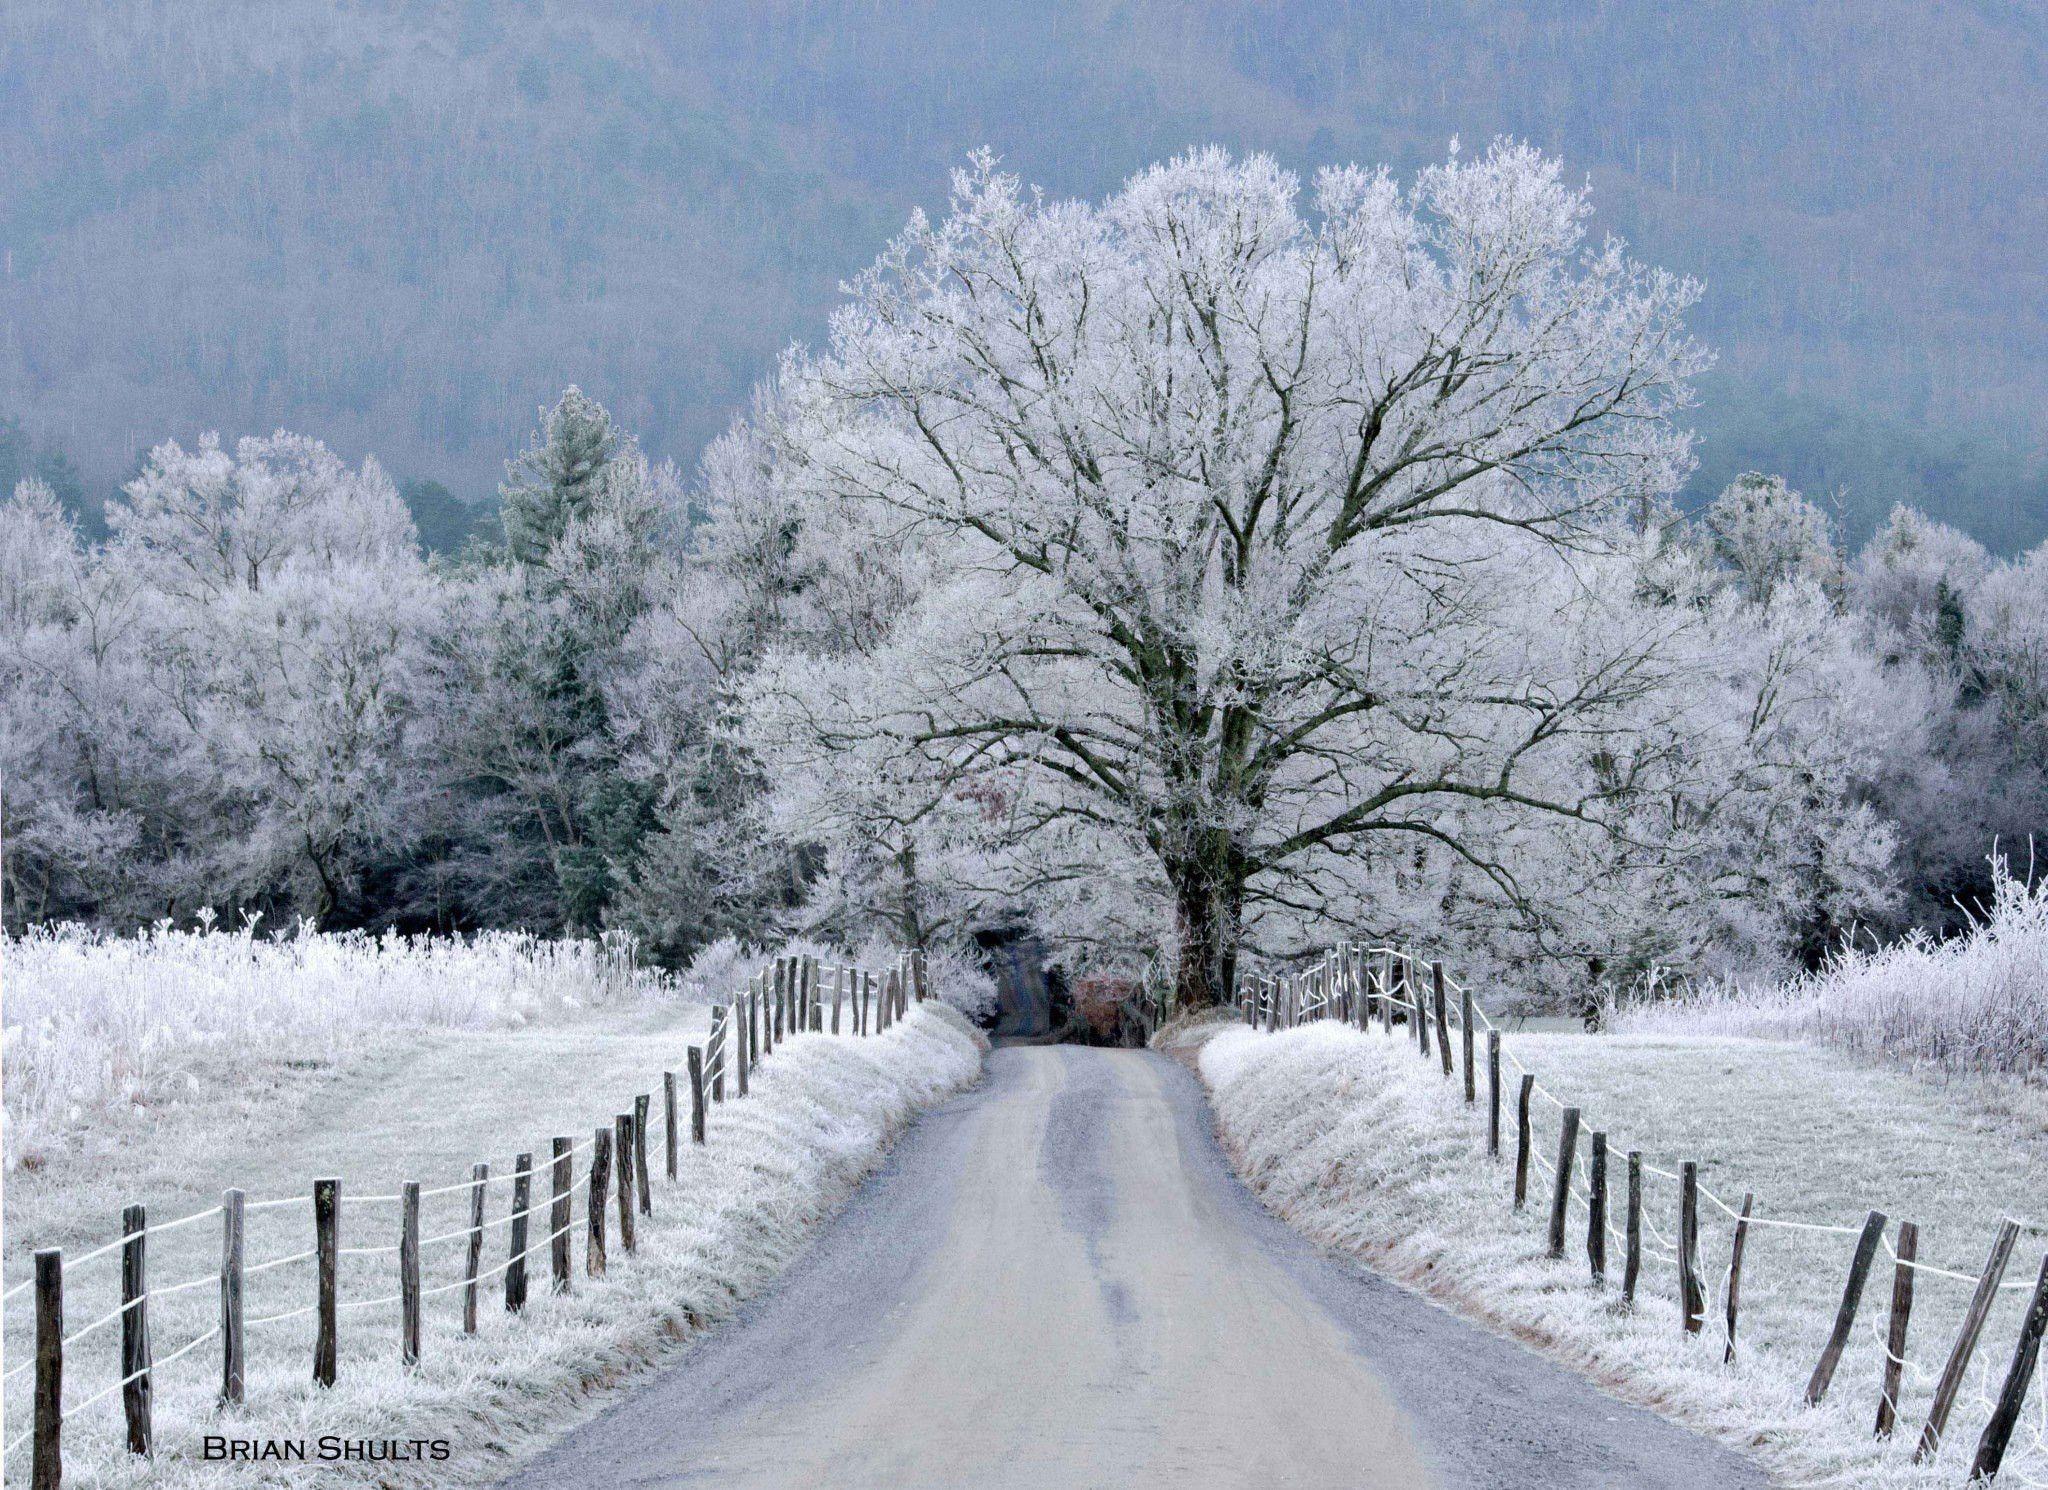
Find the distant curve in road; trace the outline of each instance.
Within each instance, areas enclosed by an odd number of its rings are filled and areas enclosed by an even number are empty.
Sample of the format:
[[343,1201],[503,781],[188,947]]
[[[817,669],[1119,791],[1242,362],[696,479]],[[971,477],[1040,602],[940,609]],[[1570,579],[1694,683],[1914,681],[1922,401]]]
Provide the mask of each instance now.
[[1530,1350],[1476,1328],[1356,1265],[1321,1254],[1259,1207],[1227,1168],[1194,1077],[1158,1054],[1070,1047],[997,1049],[983,1084],[925,1117],[774,1292],[506,1482],[517,1490],[673,1486],[1045,1490],[1091,1487],[1513,1487],[1517,1490],[1743,1490],[1769,1483],[1750,1463],[1651,1414],[1620,1403]]

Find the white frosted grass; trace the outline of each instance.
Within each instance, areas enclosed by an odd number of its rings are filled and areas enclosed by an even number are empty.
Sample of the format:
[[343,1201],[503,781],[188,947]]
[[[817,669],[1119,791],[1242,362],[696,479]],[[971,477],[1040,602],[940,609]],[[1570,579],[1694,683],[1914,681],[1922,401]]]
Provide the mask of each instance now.
[[0,944],[4,965],[5,1166],[43,1162],[52,1147],[86,1129],[146,1117],[164,1105],[205,1097],[283,1063],[321,1063],[421,1029],[517,1028],[560,1012],[672,988],[659,974],[634,968],[624,944],[487,933],[472,938],[313,933],[269,940],[244,932],[158,928],[130,937],[111,937],[76,927],[38,929]]
[[[1700,1253],[1708,1316],[1702,1335],[1683,1336],[1675,1296],[1676,1184],[1646,1173],[1644,1269],[1634,1312],[1619,1309],[1628,1148],[1667,1173],[1685,1158],[1700,1161],[1702,1184],[1735,1201],[1754,1190],[1758,1216],[1854,1228],[1872,1206],[1921,1226],[1921,1260],[1975,1278],[2000,1215],[2014,1215],[2025,1228],[2007,1280],[2033,1281],[2047,1234],[2030,1211],[2048,1184],[2048,1144],[2000,1129],[1957,1082],[1949,1090],[1803,1046],[1732,1039],[1511,1034],[1507,1042],[1552,1089],[1584,1111],[1565,1258],[1547,1259],[1545,1233],[1559,1115],[1538,1102],[1528,1208],[1511,1207],[1515,1072],[1507,1070],[1502,1160],[1486,1157],[1484,1087],[1477,1107],[1404,1037],[1322,1023],[1270,1035],[1236,1027],[1211,1037],[1198,1058],[1231,1159],[1261,1200],[1306,1235],[1570,1363],[1612,1391],[1756,1453],[1787,1483],[1923,1490],[1961,1485],[2016,1338],[2025,1289],[2000,1295],[1937,1462],[1914,1468],[1908,1458],[1971,1288],[1967,1281],[1919,1276],[1897,1434],[1887,1446],[1872,1440],[1892,1265],[1880,1253],[1855,1331],[1825,1403],[1809,1410],[1801,1398],[1838,1304],[1854,1237],[1829,1231],[1752,1228],[1745,1253],[1737,1361],[1724,1366],[1722,1325],[1731,1221],[1702,1201]],[[1610,1132],[1608,1286],[1592,1288],[1585,1253],[1587,1133]],[[2048,1395],[2037,1378],[1999,1484],[2048,1485]],[[1559,1433],[1597,1432],[1598,1425],[1560,1423]]]
[[1731,1035],[1821,1042],[1858,1053],[1961,1071],[1996,1072],[2034,1078],[2048,1072],[2048,878],[2029,886],[2000,869],[1991,913],[1969,936],[1938,943],[1915,937],[1876,951],[1846,951],[1817,973],[1768,987],[1714,986],[1670,1000],[1625,1005],[1613,1012],[1613,1027],[1622,1032]]
[[[527,1309],[515,1318],[502,1308],[506,1241],[501,1229],[486,1238],[478,1335],[460,1334],[464,1247],[438,1246],[423,1253],[424,1335],[421,1365],[410,1373],[399,1365],[395,1266],[388,1257],[349,1255],[341,1263],[341,1353],[336,1386],[319,1390],[309,1379],[314,1323],[304,1271],[292,1268],[249,1279],[245,1406],[217,1408],[218,1350],[205,1344],[217,1320],[217,1292],[207,1286],[171,1297],[154,1288],[150,1326],[160,1364],[153,1403],[159,1457],[153,1467],[126,1455],[119,1402],[95,1397],[120,1380],[117,1351],[84,1349],[66,1363],[66,1400],[85,1409],[65,1425],[66,1485],[188,1487],[300,1486],[311,1482],[411,1486],[493,1483],[568,1427],[602,1407],[610,1392],[769,1285],[879,1159],[889,1140],[916,1112],[973,1082],[987,1042],[951,1009],[929,1002],[878,1036],[793,1035],[756,1070],[748,1097],[712,1108],[706,1145],[682,1144],[678,1183],[666,1180],[658,1139],[649,1145],[654,1214],[637,1219],[638,1251],[626,1254],[610,1212],[608,1273],[598,1280],[584,1274],[588,1154],[578,1155],[571,1227],[573,1293],[559,1297],[549,1288],[547,1154],[538,1155]],[[680,1055],[684,1033],[666,1026],[652,1033],[607,1036],[585,1026],[586,1053],[556,1058],[557,1033],[477,1036],[477,1090],[466,1095],[538,1133],[595,1126],[659,1076],[648,1055]],[[255,1464],[203,1463],[203,1434],[259,1438],[449,1439],[454,1452],[445,1463]],[[556,1112],[519,1115],[534,1082],[534,1059],[494,1063],[487,1051],[530,1041],[544,1069],[563,1069],[568,1090],[551,1095],[584,1114],[575,1124]],[[396,1134],[379,1130],[362,1135],[365,1173],[462,1173],[468,1151],[421,1170]],[[397,1222],[387,1208],[356,1211],[364,1202],[345,1184],[342,1226],[352,1254],[376,1249]],[[252,1260],[299,1248],[304,1219],[287,1213],[250,1238]],[[430,1203],[421,1228],[432,1235],[467,1225],[466,1184]],[[10,1442],[27,1434],[31,1389],[26,1375],[6,1383],[4,1427]],[[151,1256],[152,1282],[208,1270],[207,1252],[195,1241],[189,1255]],[[108,1279],[79,1278],[79,1307],[110,1286]],[[10,1343],[25,1341],[26,1322],[8,1307]],[[6,1459],[7,1482],[26,1472],[25,1450]],[[499,1193],[490,1202],[493,1221],[504,1217],[508,1201]],[[191,1341],[201,1347],[185,1360],[168,1359]]]

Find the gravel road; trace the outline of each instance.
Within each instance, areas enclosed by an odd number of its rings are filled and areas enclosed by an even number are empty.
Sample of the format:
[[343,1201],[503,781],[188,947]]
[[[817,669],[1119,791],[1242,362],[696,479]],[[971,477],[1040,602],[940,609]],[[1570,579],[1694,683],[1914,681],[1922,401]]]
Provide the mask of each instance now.
[[1744,1490],[1769,1481],[1741,1458],[1614,1399],[1526,1349],[1473,1327],[1362,1269],[1319,1253],[1258,1207],[1228,1170],[1194,1077],[1158,1054],[1063,1047],[997,1049],[983,1084],[925,1117],[774,1293],[507,1482],[519,1490],[645,1486],[833,1487],[838,1490],[968,1487],[1512,1487],[1516,1490]]

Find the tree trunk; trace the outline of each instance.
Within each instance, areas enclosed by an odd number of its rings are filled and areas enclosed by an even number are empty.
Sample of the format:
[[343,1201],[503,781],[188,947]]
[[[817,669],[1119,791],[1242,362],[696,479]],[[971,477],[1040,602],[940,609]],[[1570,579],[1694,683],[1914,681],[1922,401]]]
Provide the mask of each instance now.
[[1242,917],[1244,887],[1241,878],[1228,870],[1209,865],[1168,866],[1168,877],[1174,888],[1179,946],[1175,977],[1175,999],[1182,1011],[1209,1008],[1228,999],[1234,987]]

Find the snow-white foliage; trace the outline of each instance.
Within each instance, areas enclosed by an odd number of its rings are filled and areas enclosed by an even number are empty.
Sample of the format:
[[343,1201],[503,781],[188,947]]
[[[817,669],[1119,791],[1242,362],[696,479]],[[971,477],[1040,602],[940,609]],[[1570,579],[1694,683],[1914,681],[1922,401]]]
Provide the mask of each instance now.
[[[2010,1356],[2039,1259],[2038,1244],[2017,1254],[1936,1462],[1917,1469],[1908,1461],[1938,1375],[1999,1216],[2013,1215],[2037,1229],[2048,1143],[1993,1140],[1986,1113],[1899,1072],[1864,1070],[1805,1048],[1738,1040],[1509,1035],[1509,1043],[1551,1091],[1585,1110],[1565,1257],[1547,1258],[1548,1164],[1559,1148],[1557,1110],[1538,1100],[1528,1208],[1512,1208],[1513,1096],[1508,1092],[1505,1157],[1487,1159],[1484,1091],[1475,1107],[1407,1037],[1320,1023],[1270,1036],[1234,1027],[1211,1037],[1198,1055],[1225,1147],[1253,1192],[1317,1243],[1360,1256],[1380,1271],[1569,1362],[1620,1396],[1655,1408],[1760,1456],[1790,1484],[1928,1490],[1960,1484]],[[1731,1219],[1703,1199],[1701,1225],[1707,1325],[1697,1337],[1681,1332],[1671,1240],[1677,1235],[1677,1185],[1646,1172],[1644,1266],[1634,1310],[1619,1307],[1624,1154],[1632,1148],[1669,1173],[1684,1159],[1701,1160],[1702,1182],[1735,1205],[1753,1190],[1757,1216],[1842,1227],[1827,1233],[1752,1227],[1746,1244],[1736,1360],[1722,1363]],[[1835,1314],[1856,1233],[1869,1206],[1921,1223],[1920,1258],[1964,1277],[1919,1276],[1896,1437],[1872,1440],[1889,1269],[1882,1255],[1830,1393],[1818,1409],[1805,1406],[1803,1392]],[[1610,1134],[1610,1235],[1606,1288],[1591,1287],[1585,1245],[1586,1129]],[[2048,1484],[2048,1413],[2038,1382],[1999,1483]]]
[[[202,1463],[201,1434],[226,1432],[248,1437],[449,1438],[455,1451],[446,1462],[318,1465],[322,1480],[394,1486],[494,1483],[655,1364],[768,1286],[878,1160],[888,1142],[916,1112],[976,1079],[987,1042],[951,1010],[931,1002],[875,1037],[793,1035],[756,1069],[747,1099],[713,1107],[705,1145],[682,1144],[677,1184],[668,1183],[656,1150],[652,1215],[639,1217],[637,1251],[626,1254],[614,1229],[607,1273],[597,1280],[584,1274],[584,1195],[574,1202],[572,1293],[552,1293],[542,1244],[523,1313],[505,1312],[500,1278],[485,1281],[478,1334],[460,1333],[460,1288],[425,1297],[423,1359],[411,1372],[400,1367],[391,1257],[343,1257],[341,1349],[337,1385],[323,1390],[310,1381],[313,1319],[252,1322],[299,1306],[311,1286],[305,1264],[250,1276],[246,1406],[223,1415],[216,1402],[219,1358],[202,1349],[157,1369],[153,1408],[159,1456],[152,1466],[125,1454],[118,1397],[100,1401],[64,1425],[67,1483],[153,1488],[305,1485],[309,1465]],[[395,1210],[368,1197],[391,1181],[367,1164],[417,1164],[419,1142],[398,1160],[395,1134],[364,1133],[342,1190],[346,1244],[372,1247],[396,1222]],[[459,1238],[423,1249],[423,1285],[436,1289],[461,1279],[468,1196],[464,1188],[425,1201],[422,1232]],[[217,1269],[218,1232],[202,1224],[151,1239],[151,1275],[158,1287]],[[219,1303],[206,1287],[153,1299],[150,1325],[158,1360],[214,1323]],[[304,1248],[304,1210],[251,1212],[251,1264]],[[79,1403],[115,1379],[116,1352],[85,1341],[67,1360],[67,1399]],[[103,1259],[66,1276],[66,1303],[80,1322],[104,1311],[119,1274]],[[658,1068],[610,1073],[570,1132],[607,1122],[618,1093],[659,1087]],[[484,1070],[474,1083],[497,1101],[505,1145],[522,1141],[530,1091]],[[7,1438],[22,1436],[30,1399],[26,1372],[5,1388]],[[445,1173],[399,1170],[433,1188],[467,1179],[473,1153],[446,1154]],[[487,1231],[487,1267],[506,1255],[505,1227]],[[8,1304],[9,1344],[28,1340],[24,1317]],[[508,1214],[507,1189],[496,1184],[488,1202],[494,1222]],[[573,1159],[579,1187],[587,1176],[588,1149]],[[19,1451],[7,1464],[9,1481],[26,1466]],[[350,1300],[379,1300],[377,1308],[350,1309]],[[671,1031],[669,1060],[682,1050]]]
[[1784,958],[1801,922],[1871,894],[1889,843],[1844,797],[1859,752],[1832,676],[1841,640],[1822,601],[1770,594],[1749,605],[1652,584],[1661,555],[1649,521],[1689,468],[1690,439],[1675,424],[1703,358],[1680,324],[1698,288],[1585,237],[1589,204],[1538,151],[1507,143],[1427,169],[1406,189],[1383,172],[1324,170],[1308,194],[1270,159],[1201,151],[1140,173],[1103,204],[1054,202],[977,158],[939,222],[916,216],[834,316],[829,347],[788,356],[772,391],[714,473],[712,505],[757,514],[735,531],[778,534],[798,588],[843,597],[787,629],[743,688],[742,737],[768,770],[777,826],[847,857],[840,883],[942,886],[962,903],[1022,905],[1072,948],[1177,950],[1184,991],[1199,1001],[1222,990],[1241,944],[1285,954],[1328,925],[1429,937],[1504,969],[1540,964],[1564,980],[1665,947],[1683,957]]
[[163,1107],[260,1083],[285,1062],[325,1062],[345,1052],[365,1053],[427,1028],[517,1027],[568,1009],[635,996],[676,993],[675,984],[633,965],[630,943],[622,939],[553,941],[507,932],[469,938],[300,932],[284,938],[159,926],[127,938],[71,927],[35,929],[0,946],[7,983],[4,1009],[5,1165],[47,1160],[53,1147],[88,1127],[150,1121]]
[[2028,885],[1999,867],[1990,914],[1970,934],[1938,942],[1917,934],[1880,948],[1844,947],[1821,970],[1774,984],[1709,983],[1676,997],[1618,1005],[1611,1015],[1615,1029],[1630,1032],[1752,1036],[1819,1041],[1866,1055],[1957,1070],[1995,1071],[2035,1077],[2048,1072],[2048,879]]

